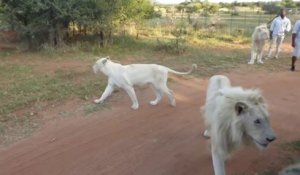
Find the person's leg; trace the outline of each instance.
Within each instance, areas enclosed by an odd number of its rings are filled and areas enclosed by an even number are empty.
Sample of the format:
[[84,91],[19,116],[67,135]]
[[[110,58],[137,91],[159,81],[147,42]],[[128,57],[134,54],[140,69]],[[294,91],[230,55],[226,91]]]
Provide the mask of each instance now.
[[295,65],[297,58],[296,56],[292,56],[292,60],[291,69],[290,68],[291,71],[295,71]]
[[275,58],[278,59],[279,57],[279,55],[282,43],[283,43],[284,37],[285,36],[278,36],[276,44],[276,49]]
[[272,36],[272,38],[269,43],[269,47],[268,56],[266,57],[271,58],[272,54],[272,49],[273,45],[275,45],[276,44],[277,36]]
[[[300,53],[300,47],[294,47],[292,59],[291,61],[292,61],[291,65],[291,69],[289,70],[294,71],[295,71],[295,64],[298,57],[299,59]],[[296,46],[300,44],[296,43]]]

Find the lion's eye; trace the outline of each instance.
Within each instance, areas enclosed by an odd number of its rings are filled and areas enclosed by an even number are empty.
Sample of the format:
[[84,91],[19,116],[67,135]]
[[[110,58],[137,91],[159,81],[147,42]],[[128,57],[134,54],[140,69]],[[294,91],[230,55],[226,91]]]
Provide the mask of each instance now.
[[261,124],[261,120],[259,119],[257,119],[253,122],[256,124]]

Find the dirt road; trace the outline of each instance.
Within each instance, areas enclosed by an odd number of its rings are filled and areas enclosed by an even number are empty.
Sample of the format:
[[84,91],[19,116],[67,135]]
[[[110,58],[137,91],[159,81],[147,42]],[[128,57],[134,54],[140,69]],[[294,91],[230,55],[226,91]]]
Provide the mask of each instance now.
[[[137,94],[140,102],[140,109],[136,111],[130,110],[130,99],[122,92],[116,94],[110,99],[111,109],[97,112],[89,117],[85,117],[79,112],[72,117],[47,122],[40,131],[30,137],[9,146],[0,148],[0,175],[7,175],[207,175],[212,174],[212,168],[208,142],[202,137],[203,127],[203,122],[200,115],[200,107],[204,101],[207,79],[188,79],[176,78],[171,86],[176,95],[177,103],[177,108],[170,107],[166,99],[156,107],[151,106],[147,103],[154,97],[150,89],[137,90]],[[233,84],[248,87],[260,87],[263,91],[269,104],[272,124],[278,136],[277,141],[266,151],[260,152],[253,148],[242,149],[227,162],[227,174],[254,174],[265,170],[274,165],[283,166],[280,161],[281,153],[281,144],[290,140],[299,139],[300,123],[300,85],[300,72],[291,73],[287,71],[279,73],[267,73],[243,74],[239,73],[229,74]],[[73,112],[81,104],[71,104],[61,107]],[[51,110],[44,113],[46,117]]]

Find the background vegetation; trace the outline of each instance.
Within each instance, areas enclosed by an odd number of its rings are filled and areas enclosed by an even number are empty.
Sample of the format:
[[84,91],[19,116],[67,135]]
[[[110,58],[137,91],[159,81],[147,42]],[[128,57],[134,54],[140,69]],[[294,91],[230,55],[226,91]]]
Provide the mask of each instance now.
[[184,41],[181,35],[197,35],[194,33],[202,29],[200,33],[205,31],[226,33],[230,35],[234,34],[250,36],[253,27],[262,23],[268,23],[274,18],[280,7],[287,7],[293,21],[299,17],[298,14],[297,4],[291,0],[286,0],[279,2],[272,2],[240,3],[237,1],[233,3],[221,3],[217,4],[199,0],[187,1],[177,5],[164,5],[156,4],[149,0],[67,0],[63,1],[55,0],[32,0],[28,1],[16,0],[2,0],[0,3],[0,38],[5,38],[7,33],[2,33],[5,31],[15,32],[16,37],[25,43],[28,49],[39,49],[43,47],[60,47],[61,45],[84,41],[97,42],[101,47],[114,44],[114,36],[134,35],[138,39],[142,34],[158,38],[164,36],[177,39],[173,42],[174,47],[179,48],[179,42]]

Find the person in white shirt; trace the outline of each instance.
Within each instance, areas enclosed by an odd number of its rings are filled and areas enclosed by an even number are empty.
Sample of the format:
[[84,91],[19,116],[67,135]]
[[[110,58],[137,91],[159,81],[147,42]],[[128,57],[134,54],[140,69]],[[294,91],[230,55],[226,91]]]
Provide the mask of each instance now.
[[296,60],[300,57],[300,20],[297,20],[293,28],[292,35],[292,47],[294,48],[293,50],[292,63],[291,67],[291,71],[295,71],[295,64]]
[[286,17],[286,13],[285,9],[281,9],[280,12],[279,16],[275,18],[274,19],[271,24],[270,31],[270,43],[269,47],[268,58],[272,58],[272,49],[273,45],[277,45],[276,46],[275,58],[278,59],[281,45],[284,39],[285,35],[285,33],[290,31],[291,29],[291,24],[290,20]]

